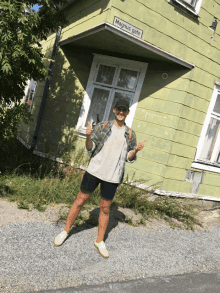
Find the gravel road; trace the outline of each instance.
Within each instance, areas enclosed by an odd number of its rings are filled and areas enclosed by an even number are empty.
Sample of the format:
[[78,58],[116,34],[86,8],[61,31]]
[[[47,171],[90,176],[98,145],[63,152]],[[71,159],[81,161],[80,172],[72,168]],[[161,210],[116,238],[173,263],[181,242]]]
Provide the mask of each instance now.
[[220,227],[207,232],[201,231],[194,232],[164,228],[154,231],[149,231],[142,228],[132,227],[120,222],[110,231],[106,240],[106,245],[109,251],[110,256],[107,260],[100,256],[93,244],[97,234],[97,227],[90,225],[84,225],[80,227],[73,227],[71,236],[59,248],[53,245],[54,237],[63,229],[63,225],[58,225],[41,221],[12,222],[0,226],[1,235],[0,240],[0,292],[26,292],[92,284],[96,284],[150,277],[180,274],[199,271],[206,271],[220,268]]

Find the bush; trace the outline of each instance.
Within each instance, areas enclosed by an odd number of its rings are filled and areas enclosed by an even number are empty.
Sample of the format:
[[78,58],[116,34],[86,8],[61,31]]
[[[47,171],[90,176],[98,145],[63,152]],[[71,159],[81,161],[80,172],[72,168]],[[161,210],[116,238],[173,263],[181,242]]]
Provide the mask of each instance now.
[[18,103],[14,103],[14,105],[10,107],[5,103],[1,103],[0,106],[0,146],[1,154],[6,153],[7,153],[9,149],[8,148],[12,143],[12,141],[16,138],[18,131],[19,124],[22,120],[25,124],[26,123],[30,122],[32,119],[27,105],[20,104]]
[[[7,146],[4,153],[0,158],[1,173],[0,174],[0,197],[8,198],[9,200],[17,202],[19,208],[28,209],[32,206],[42,212],[50,203],[58,204],[62,203],[70,207],[76,198],[80,188],[81,181],[85,171],[70,165],[64,164],[34,155],[31,151],[26,149],[21,143],[14,138],[7,141]],[[128,176],[118,188],[113,202],[115,206],[132,209],[135,213],[143,214],[138,224],[142,224],[151,218],[164,219],[169,223],[171,227],[179,227],[193,230],[195,224],[200,225],[196,217],[199,211],[196,200],[192,200],[172,198],[165,196],[156,197],[153,201],[148,199],[153,196],[155,185],[146,190],[140,189],[133,185],[128,184],[129,180]],[[97,188],[87,203],[87,209],[92,209],[99,206],[100,196],[99,188]],[[82,150],[75,151],[75,162],[81,158],[79,154],[82,154]],[[141,183],[145,180],[134,180],[134,175],[131,181]],[[133,223],[132,219],[126,221],[131,224]],[[84,220],[81,216],[80,223]]]

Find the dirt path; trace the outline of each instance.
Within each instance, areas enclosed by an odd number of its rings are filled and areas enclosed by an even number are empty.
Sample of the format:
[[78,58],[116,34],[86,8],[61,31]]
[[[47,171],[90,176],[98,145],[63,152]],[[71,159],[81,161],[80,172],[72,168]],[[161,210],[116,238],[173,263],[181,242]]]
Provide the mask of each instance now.
[[[20,209],[17,208],[17,202],[11,202],[6,199],[0,199],[0,225],[5,225],[9,223],[19,222],[34,221],[40,221],[47,222],[56,223],[60,216],[61,215],[67,213],[69,209],[63,204],[50,204],[44,212],[40,212],[35,209],[30,210]],[[200,220],[202,221],[204,228],[196,226],[196,230],[202,231],[220,227],[220,208],[214,209],[212,211],[213,204],[208,203],[206,209],[211,209],[207,211],[202,211],[200,214]],[[137,215],[129,209],[121,208],[117,208],[113,207],[111,211],[111,216],[110,220],[114,220],[116,219],[120,221],[120,217],[124,214],[127,219],[133,217],[134,221],[139,219],[140,215]],[[170,226],[164,221],[154,219],[149,221],[144,225],[138,226],[148,230],[155,230],[168,227]],[[98,219],[98,209],[96,209],[96,213],[94,213],[96,223]],[[128,224],[124,223],[124,225],[129,226]]]

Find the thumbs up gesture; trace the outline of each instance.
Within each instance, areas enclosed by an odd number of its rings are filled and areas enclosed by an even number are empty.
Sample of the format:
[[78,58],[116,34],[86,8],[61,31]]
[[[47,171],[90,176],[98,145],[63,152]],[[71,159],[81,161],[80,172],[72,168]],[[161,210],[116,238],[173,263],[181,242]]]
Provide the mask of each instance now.
[[86,135],[89,136],[92,134],[92,126],[90,122],[88,120],[88,126],[86,130]]
[[143,149],[144,145],[144,144],[147,140],[142,141],[144,142],[139,142],[136,148],[135,149],[137,152]]

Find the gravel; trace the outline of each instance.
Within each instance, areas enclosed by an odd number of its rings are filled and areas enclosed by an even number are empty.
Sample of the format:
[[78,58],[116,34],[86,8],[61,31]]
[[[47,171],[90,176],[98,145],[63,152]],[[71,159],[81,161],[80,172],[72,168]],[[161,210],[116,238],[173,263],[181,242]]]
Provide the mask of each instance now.
[[220,228],[216,228],[206,232],[202,231],[195,232],[168,228],[163,228],[156,231],[147,231],[140,227],[134,227],[119,222],[117,226],[110,231],[105,242],[109,252],[109,259],[103,259],[93,245],[97,235],[97,227],[90,225],[83,225],[83,227],[73,227],[71,236],[59,248],[53,245],[54,237],[61,232],[64,226],[63,224],[58,225],[39,221],[22,222],[10,223],[0,226],[0,289],[1,293],[10,292],[29,292],[75,286],[97,284],[149,277],[172,275],[193,272],[220,269]]

